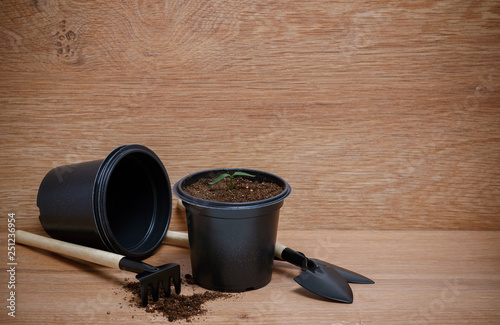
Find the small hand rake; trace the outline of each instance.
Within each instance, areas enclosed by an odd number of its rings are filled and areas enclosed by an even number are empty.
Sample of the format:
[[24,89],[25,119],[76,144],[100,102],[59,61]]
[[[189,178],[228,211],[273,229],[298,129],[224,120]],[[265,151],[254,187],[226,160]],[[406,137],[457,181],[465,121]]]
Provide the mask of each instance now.
[[166,298],[170,296],[170,287],[172,280],[174,285],[176,294],[180,294],[180,266],[174,263],[170,263],[156,267],[150,265],[118,254],[87,247],[65,242],[58,240],[41,236],[20,230],[16,230],[16,242],[26,245],[77,258],[104,266],[138,273],[136,276],[140,283],[140,292],[143,306],[147,306],[148,302],[148,288],[150,288],[154,302],[159,300],[159,282],[163,282],[162,283]]

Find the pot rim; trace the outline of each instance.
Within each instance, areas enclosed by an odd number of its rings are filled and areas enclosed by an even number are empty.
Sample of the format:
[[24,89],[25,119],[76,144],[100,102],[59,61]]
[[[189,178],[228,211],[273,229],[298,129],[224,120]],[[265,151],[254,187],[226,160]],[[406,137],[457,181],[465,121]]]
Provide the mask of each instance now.
[[[102,161],[97,172],[93,190],[93,198],[94,220],[99,231],[98,234],[101,239],[107,248],[111,251],[131,257],[143,259],[153,254],[159,247],[170,225],[172,209],[171,200],[172,196],[169,176],[163,164],[158,156],[149,148],[139,144],[121,145],[112,151]],[[111,227],[107,210],[107,194],[111,175],[117,166],[126,158],[135,154],[142,154],[155,163],[155,166],[162,175],[162,179],[153,179],[148,170],[148,175],[150,184],[153,188],[154,200],[153,215],[148,228],[142,239],[132,247],[125,247],[122,243],[122,239],[117,238]],[[158,196],[158,187],[160,182],[165,186],[167,197],[164,201],[168,204],[166,207],[166,215],[160,215],[158,208],[159,201]],[[147,171],[144,161],[136,161],[143,169]]]
[[[274,174],[268,172],[246,168],[218,168],[214,169],[209,169],[193,173],[186,176],[174,184],[173,191],[176,196],[184,202],[193,205],[206,208],[210,208],[230,210],[236,210],[262,207],[275,204],[282,201],[291,194],[291,186],[282,178]],[[283,191],[277,195],[263,200],[243,202],[223,202],[207,200],[195,197],[186,193],[182,188],[184,183],[194,178],[193,182],[205,177],[203,175],[219,174],[222,172],[234,172],[236,171],[241,171],[246,173],[263,175],[267,181],[271,181],[279,185],[284,187]]]

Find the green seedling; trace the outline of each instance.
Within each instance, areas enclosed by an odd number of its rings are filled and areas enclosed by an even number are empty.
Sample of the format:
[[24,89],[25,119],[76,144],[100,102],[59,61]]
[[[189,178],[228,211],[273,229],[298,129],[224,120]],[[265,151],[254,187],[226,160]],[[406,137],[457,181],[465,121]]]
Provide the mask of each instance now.
[[255,177],[255,175],[253,175],[243,172],[236,172],[231,175],[227,173],[225,173],[216,178],[216,179],[208,184],[212,185],[227,177],[230,177],[230,191],[234,190],[233,189],[233,180],[234,176],[242,176]]

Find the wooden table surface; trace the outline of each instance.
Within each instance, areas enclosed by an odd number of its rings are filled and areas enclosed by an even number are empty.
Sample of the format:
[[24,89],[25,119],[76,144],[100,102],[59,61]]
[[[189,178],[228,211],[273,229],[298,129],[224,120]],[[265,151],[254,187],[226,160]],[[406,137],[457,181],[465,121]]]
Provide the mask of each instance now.
[[[500,231],[297,231],[289,230],[279,232],[279,241],[302,251],[307,255],[328,261],[368,276],[376,282],[372,285],[351,284],[355,301],[351,304],[331,302],[311,294],[294,282],[293,277],[301,273],[298,268],[284,262],[276,262],[271,283],[263,288],[234,295],[230,298],[206,303],[207,314],[193,319],[193,323],[217,324],[366,324],[494,324],[500,321]],[[16,322],[30,324],[38,323],[51,324],[125,324],[167,322],[162,316],[150,314],[141,309],[129,306],[130,294],[120,288],[133,279],[133,274],[68,259],[38,250],[17,245],[18,262]],[[155,255],[147,260],[150,264],[157,265],[175,261],[180,264],[182,274],[191,273],[188,249],[164,245]],[[200,293],[206,291],[197,286],[183,287],[183,294]],[[4,311],[0,317],[3,322],[9,320]]]
[[[402,323],[499,323],[498,241],[500,225],[500,9],[498,1],[317,1],[157,1],[3,0],[0,4],[0,240],[7,263],[7,214],[16,212],[16,227],[42,234],[36,203],[38,185],[49,170],[58,166],[103,158],[119,145],[137,143],[150,147],[164,163],[172,184],[186,175],[204,169],[223,167],[247,167],[275,173],[289,182],[293,190],[281,212],[280,239],[309,253],[321,255],[373,277],[378,283],[371,286],[354,286],[355,301],[353,305],[334,304],[304,296],[291,279],[297,270],[277,265],[273,282],[264,289],[242,294],[238,299],[213,302],[205,322],[273,323],[314,321],[331,324]],[[17,320],[33,323],[132,322],[152,318],[119,308],[110,292],[121,285],[123,274],[19,247]],[[178,260],[189,270],[187,252],[179,248],[163,247],[151,261]],[[186,230],[183,215],[174,208],[170,230]],[[0,272],[0,297],[6,300],[8,272]],[[9,321],[4,307],[0,322]]]

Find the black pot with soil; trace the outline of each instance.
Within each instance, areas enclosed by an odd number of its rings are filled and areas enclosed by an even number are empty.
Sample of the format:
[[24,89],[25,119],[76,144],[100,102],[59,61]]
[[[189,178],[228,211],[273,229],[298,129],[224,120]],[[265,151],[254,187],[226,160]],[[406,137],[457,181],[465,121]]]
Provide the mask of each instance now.
[[[260,288],[268,284],[271,279],[280,208],[282,207],[284,199],[290,195],[291,187],[285,180],[273,174],[256,170],[236,168],[238,169],[215,169],[198,172],[187,176],[176,183],[173,188],[174,194],[183,201],[186,211],[186,218],[189,237],[192,270],[193,276],[200,285],[208,289],[231,292],[238,292]],[[208,184],[224,173],[232,175],[236,172],[242,172],[253,176],[234,176],[232,190],[230,177],[225,178],[215,184]]]

